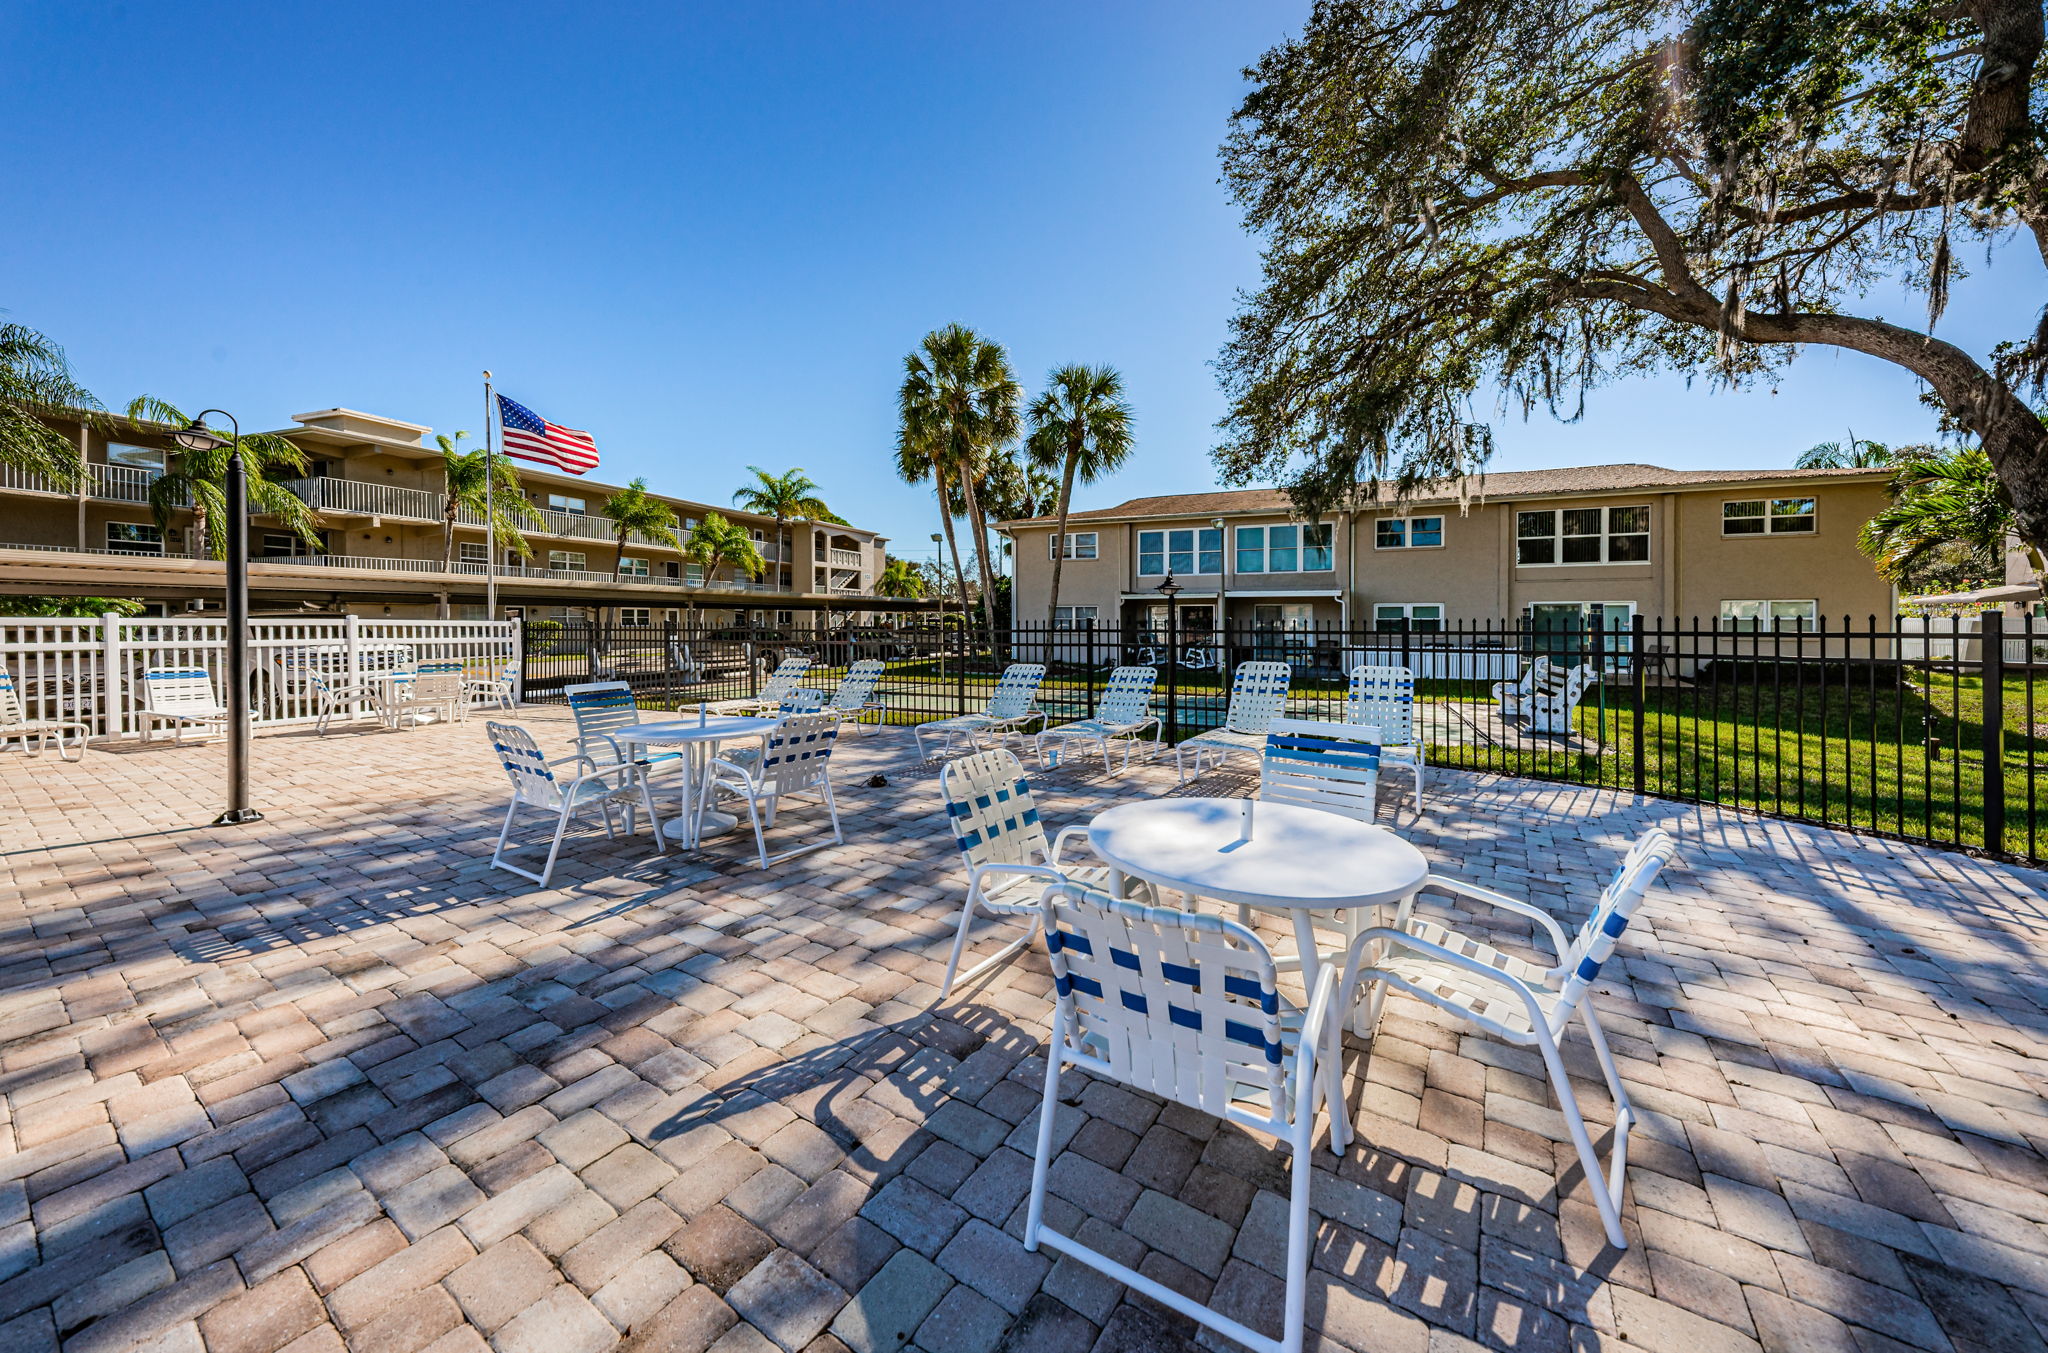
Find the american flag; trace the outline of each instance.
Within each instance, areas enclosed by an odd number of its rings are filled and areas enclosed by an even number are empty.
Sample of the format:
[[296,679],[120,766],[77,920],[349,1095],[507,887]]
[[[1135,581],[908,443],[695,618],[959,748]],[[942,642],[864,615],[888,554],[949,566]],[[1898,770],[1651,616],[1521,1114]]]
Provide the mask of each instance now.
[[581,475],[596,467],[599,459],[593,439],[588,433],[563,427],[547,422],[519,403],[501,394],[498,398],[503,449],[507,455],[549,465],[571,474]]

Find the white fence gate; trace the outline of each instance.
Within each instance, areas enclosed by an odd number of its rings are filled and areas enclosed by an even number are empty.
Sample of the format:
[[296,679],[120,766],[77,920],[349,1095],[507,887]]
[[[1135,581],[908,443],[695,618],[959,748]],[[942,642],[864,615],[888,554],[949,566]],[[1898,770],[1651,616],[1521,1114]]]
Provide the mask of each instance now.
[[[123,737],[138,732],[144,670],[162,667],[203,667],[220,685],[226,661],[227,623],[221,618],[130,618],[108,615],[99,619],[0,619],[0,665],[12,674],[28,715],[87,722],[96,737]],[[419,662],[460,661],[477,676],[497,677],[517,665],[520,648],[516,621],[369,620],[350,616],[251,620],[247,679],[254,724],[264,726],[311,723],[318,715],[309,667],[331,675],[338,684]]]

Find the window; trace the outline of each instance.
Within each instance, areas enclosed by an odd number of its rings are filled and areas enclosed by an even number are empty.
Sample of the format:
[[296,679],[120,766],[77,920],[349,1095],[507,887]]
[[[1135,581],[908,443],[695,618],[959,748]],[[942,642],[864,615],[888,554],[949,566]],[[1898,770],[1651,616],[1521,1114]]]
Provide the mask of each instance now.
[[289,558],[312,553],[311,549],[301,537],[291,533],[263,533],[258,557],[271,558]]
[[487,545],[483,542],[465,542],[458,543],[459,562],[465,565],[483,566],[488,563],[489,553]]
[[585,553],[559,550],[551,550],[548,555],[548,566],[551,571],[587,571],[587,557]]
[[1383,632],[1441,632],[1444,627],[1444,606],[1436,603],[1375,603],[1374,608],[1374,629]]
[[686,563],[684,573],[684,581],[689,585],[702,585],[705,579],[703,565],[696,563]]
[[648,577],[650,573],[649,564],[646,559],[634,557],[621,557],[619,564],[619,572],[622,577]]
[[570,514],[583,515],[587,513],[587,504],[585,498],[556,494],[547,494],[543,504],[547,509]]
[[1055,608],[1054,623],[1054,630],[1070,630],[1094,628],[1097,618],[1097,607],[1090,605],[1074,606],[1062,605]]
[[1815,498],[1804,498],[1728,501],[1723,503],[1722,531],[1724,536],[1780,534],[1813,534],[1816,528],[1817,506]]
[[[1098,558],[1098,532],[1071,532],[1064,539],[1064,559],[1092,559]],[[1049,538],[1049,557],[1060,556],[1062,540],[1056,533]],[[1155,532],[1147,534],[1159,535]]]
[[107,449],[108,464],[140,468],[156,472],[162,472],[166,453],[162,450],[109,442]]
[[618,611],[618,622],[621,626],[632,627],[644,627],[651,624],[651,613],[649,608],[641,607],[620,607]]
[[161,555],[165,552],[162,532],[153,524],[107,522],[106,527],[107,549],[120,552]]
[[483,621],[489,618],[487,606],[475,604],[460,604],[455,607],[455,618],[467,621]]
[[793,625],[793,612],[789,610],[780,610],[775,613],[776,617],[775,623],[779,626],[787,628]]
[[1139,532],[1139,570],[1140,575],[1157,576],[1169,572],[1177,574],[1220,574],[1222,570],[1222,532],[1215,528],[1186,528],[1160,531]]
[[1236,534],[1236,568],[1239,573],[1269,573],[1325,571],[1333,568],[1333,523],[1260,527],[1238,527]]
[[1521,565],[1636,563],[1649,561],[1649,506],[1639,506],[1523,511],[1516,514],[1517,563]]
[[1380,549],[1441,547],[1443,543],[1443,517],[1428,517],[1380,519],[1376,525],[1375,547]]
[[1794,599],[1790,600],[1725,600],[1720,603],[1720,628],[1729,631],[1747,632],[1766,631],[1811,631],[1816,628],[1818,617],[1816,600]]

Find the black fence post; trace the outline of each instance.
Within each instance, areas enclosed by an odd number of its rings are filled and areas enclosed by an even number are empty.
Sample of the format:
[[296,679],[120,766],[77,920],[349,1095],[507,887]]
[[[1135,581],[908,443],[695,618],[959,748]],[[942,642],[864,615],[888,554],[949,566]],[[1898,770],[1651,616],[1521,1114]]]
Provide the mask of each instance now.
[[1646,653],[1643,616],[1638,612],[1632,619],[1632,730],[1633,792],[1640,797],[1646,791],[1646,776],[1644,743],[1645,723],[1644,703],[1646,682],[1644,666]]
[[1178,650],[1173,620],[1169,619],[1165,632],[1167,652],[1167,703],[1165,727],[1166,744],[1169,748],[1175,745],[1178,739],[1178,699],[1179,669]]
[[1094,678],[1097,663],[1096,652],[1096,634],[1095,623],[1092,617],[1087,621],[1086,636],[1086,663],[1083,675],[1083,687],[1086,694],[1086,712],[1084,717],[1094,718],[1097,707],[1097,697]]
[[[1984,850],[1995,855],[2004,854],[2005,808],[2003,674],[2003,612],[1993,609],[1982,613],[1980,632],[1982,774]],[[1957,766],[1958,780],[1962,767]]]
[[963,716],[968,712],[966,687],[967,666],[972,645],[969,627],[962,618],[963,622],[958,631],[961,641],[961,649],[956,669],[955,702],[954,716]]

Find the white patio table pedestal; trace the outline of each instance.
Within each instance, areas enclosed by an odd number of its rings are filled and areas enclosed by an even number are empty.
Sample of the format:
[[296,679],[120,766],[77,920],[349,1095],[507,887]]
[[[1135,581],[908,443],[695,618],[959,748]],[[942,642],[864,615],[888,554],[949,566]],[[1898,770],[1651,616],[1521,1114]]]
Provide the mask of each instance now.
[[[1402,912],[1427,880],[1428,864],[1422,853],[1387,829],[1319,809],[1244,799],[1175,798],[1123,804],[1100,813],[1088,824],[1089,844],[1112,868],[1112,886],[1120,896],[1124,877],[1137,877],[1161,888],[1289,916],[1305,985],[1313,991],[1323,958],[1316,945],[1313,923],[1316,912],[1342,912],[1348,937],[1364,926],[1381,924],[1380,911],[1391,903]],[[1332,1060],[1332,1105],[1342,1104],[1339,1065]],[[1333,1111],[1332,1124],[1342,1141],[1350,1136],[1347,1116]]]
[[733,815],[714,811],[705,812],[700,834],[694,800],[715,746],[720,742],[763,738],[776,727],[780,719],[721,715],[710,715],[702,718],[632,725],[609,731],[608,736],[620,745],[636,745],[648,750],[673,750],[681,753],[681,813],[678,818],[654,823],[657,842],[665,846],[671,840],[685,849],[696,849],[702,838],[734,829],[738,820]]

